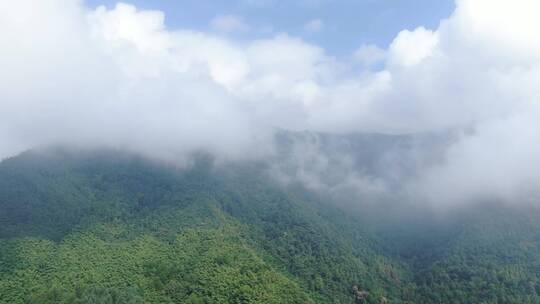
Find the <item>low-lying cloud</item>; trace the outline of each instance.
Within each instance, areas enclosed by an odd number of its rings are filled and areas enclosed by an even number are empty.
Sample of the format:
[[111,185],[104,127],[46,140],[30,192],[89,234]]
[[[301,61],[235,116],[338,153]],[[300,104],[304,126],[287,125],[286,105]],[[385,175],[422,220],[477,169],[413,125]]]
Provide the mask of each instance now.
[[[456,11],[436,29],[419,28],[400,32],[386,50],[376,46],[362,47],[348,58],[334,58],[321,47],[283,33],[267,39],[237,41],[209,32],[165,28],[163,12],[140,10],[131,5],[121,3],[110,9],[104,7],[92,8],[77,0],[0,1],[0,159],[34,147],[52,144],[68,144],[83,147],[114,147],[169,160],[179,159],[201,150],[229,160],[266,157],[275,153],[275,130],[305,130],[335,134],[367,133],[406,134],[421,133],[458,134],[437,153],[437,161],[424,162],[410,174],[388,174],[399,181],[400,191],[418,200],[448,205],[476,200],[535,201],[540,187],[540,123],[539,98],[540,68],[539,3],[535,0],[456,0]],[[349,182],[372,191],[394,189],[388,178],[372,179],[360,169]],[[388,166],[387,171],[399,170]]]

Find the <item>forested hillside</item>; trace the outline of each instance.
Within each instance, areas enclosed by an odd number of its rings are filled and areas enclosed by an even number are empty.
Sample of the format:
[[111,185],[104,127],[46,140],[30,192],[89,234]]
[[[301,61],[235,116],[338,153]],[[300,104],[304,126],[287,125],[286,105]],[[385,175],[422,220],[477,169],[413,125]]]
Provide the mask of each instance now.
[[352,285],[368,290],[374,302],[383,298],[400,299],[402,289],[399,282],[405,274],[403,266],[379,254],[373,241],[366,237],[355,222],[342,213],[315,202],[307,202],[254,174],[257,169],[248,167],[213,170],[206,159],[201,159],[189,170],[175,170],[130,156],[105,153],[77,156],[56,151],[48,154],[28,153],[2,163],[0,171],[0,220],[2,224],[0,299],[6,303],[25,303],[89,302],[93,298],[110,298],[113,304],[121,301],[163,303],[288,303],[353,302]]
[[337,208],[329,201],[298,187],[285,188],[265,176],[264,164],[223,165],[214,166],[209,158],[197,157],[192,166],[180,168],[118,152],[68,152],[58,148],[41,152],[28,152],[0,163],[0,303],[540,303],[540,213],[533,209],[497,208],[480,208],[449,215],[442,224],[435,219],[419,221],[411,217],[398,221],[372,217],[383,212],[373,210],[358,214]]

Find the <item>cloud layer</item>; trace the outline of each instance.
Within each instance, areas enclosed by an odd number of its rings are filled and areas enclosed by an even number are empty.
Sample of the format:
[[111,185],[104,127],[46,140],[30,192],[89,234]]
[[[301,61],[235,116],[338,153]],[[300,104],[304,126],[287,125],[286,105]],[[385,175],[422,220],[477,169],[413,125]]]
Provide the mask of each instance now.
[[[436,29],[419,28],[400,32],[387,49],[366,45],[348,58],[337,58],[327,54],[323,48],[287,34],[279,34],[270,39],[237,42],[215,34],[184,29],[173,30],[165,28],[163,12],[139,10],[132,5],[120,3],[111,9],[101,7],[92,10],[77,0],[0,1],[0,159],[33,147],[57,143],[93,147],[117,147],[156,157],[173,160],[198,151],[205,151],[226,159],[256,158],[271,154],[273,149],[273,134],[277,129],[304,130],[333,133],[378,132],[395,134],[465,130],[443,153],[443,160],[422,169],[419,175],[403,181],[403,189],[419,200],[454,203],[472,200],[535,200],[540,184],[540,113],[539,109],[540,57],[539,21],[535,14],[540,8],[537,0],[457,0],[455,12]],[[235,30],[242,25],[231,18],[215,20],[216,30]]]

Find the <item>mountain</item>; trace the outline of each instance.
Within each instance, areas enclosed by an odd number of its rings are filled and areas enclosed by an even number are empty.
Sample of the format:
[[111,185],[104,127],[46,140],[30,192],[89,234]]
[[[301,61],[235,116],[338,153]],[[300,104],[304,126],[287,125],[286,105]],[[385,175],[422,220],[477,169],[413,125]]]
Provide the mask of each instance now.
[[405,273],[403,266],[379,254],[377,244],[367,236],[355,221],[344,213],[315,201],[309,201],[283,189],[257,173],[257,168],[239,166],[214,169],[207,159],[198,159],[190,169],[175,169],[128,155],[105,153],[78,155],[56,151],[44,153],[28,153],[5,161],[0,165],[1,253],[0,300],[5,303],[48,303],[80,301],[86,303],[88,298],[118,294],[122,297],[129,295],[132,302],[169,303],[287,303],[353,302],[352,286],[356,285],[371,292],[374,297],[400,298],[401,287],[397,283]]
[[437,218],[422,210],[405,212],[401,208],[377,207],[369,204],[360,212],[341,208],[328,197],[295,184],[286,187],[272,177],[267,163],[215,164],[211,157],[197,156],[190,165],[181,168],[117,151],[76,152],[62,149],[50,149],[42,151],[31,151],[0,162],[0,303],[540,303],[540,212],[536,208],[496,205],[468,207]]

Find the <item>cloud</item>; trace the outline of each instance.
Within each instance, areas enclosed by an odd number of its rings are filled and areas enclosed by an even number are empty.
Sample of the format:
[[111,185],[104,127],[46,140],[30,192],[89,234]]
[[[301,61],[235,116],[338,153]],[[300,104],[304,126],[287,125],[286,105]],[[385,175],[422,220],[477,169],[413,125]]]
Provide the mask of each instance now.
[[[100,7],[93,10],[76,0],[15,1],[0,1],[0,67],[0,157],[6,157],[36,146],[59,143],[90,147],[118,147],[154,157],[177,161],[196,151],[205,151],[225,159],[261,158],[273,153],[275,129],[305,130],[338,134],[373,132],[394,134],[455,132],[459,135],[441,151],[437,162],[424,165],[413,175],[401,175],[401,192],[410,194],[414,199],[450,205],[473,200],[534,200],[540,188],[540,152],[539,124],[540,42],[536,30],[540,25],[534,13],[540,5],[534,0],[457,0],[455,12],[435,29],[420,28],[399,32],[387,50],[365,45],[351,55],[366,64],[382,60],[380,69],[357,71],[351,60],[330,56],[323,48],[287,34],[279,34],[269,38],[238,42],[212,33],[187,29],[172,30],[165,27],[163,12],[142,10],[122,2],[111,9]],[[221,31],[240,30],[243,23],[233,16],[226,16],[215,25]],[[381,190],[380,179],[374,183],[359,171],[348,185],[360,184],[374,191]]]
[[418,64],[423,60],[434,55],[435,48],[438,44],[438,33],[428,30],[423,27],[420,27],[412,31],[405,30],[399,33],[390,46],[389,51],[389,65],[408,66],[413,66]]
[[322,20],[320,19],[315,19],[308,21],[304,26],[304,30],[308,32],[312,32],[312,33],[321,31],[324,27],[324,24]]
[[383,49],[373,44],[364,44],[353,53],[354,60],[367,67],[372,66],[378,64],[382,62],[386,59],[387,54],[386,50]]
[[538,142],[540,134],[535,122],[538,118],[539,112],[535,112],[512,117],[507,119],[490,121],[477,126],[473,134],[465,135],[447,149],[444,162],[424,170],[420,178],[411,184],[413,194],[420,194],[422,199],[435,206],[451,206],[467,204],[473,202],[499,202],[516,205],[529,204],[538,205],[540,194],[537,189],[540,184],[540,176],[536,164],[539,160],[540,146]]
[[232,15],[223,15],[221,16],[216,16],[211,22],[211,27],[215,30],[221,32],[241,32],[250,30],[250,26],[245,23],[242,19],[236,16]]

